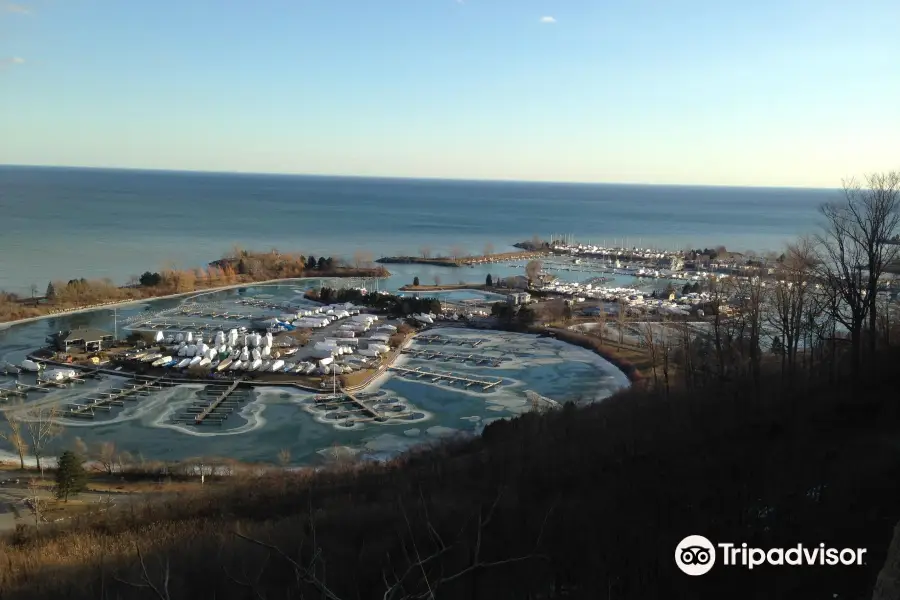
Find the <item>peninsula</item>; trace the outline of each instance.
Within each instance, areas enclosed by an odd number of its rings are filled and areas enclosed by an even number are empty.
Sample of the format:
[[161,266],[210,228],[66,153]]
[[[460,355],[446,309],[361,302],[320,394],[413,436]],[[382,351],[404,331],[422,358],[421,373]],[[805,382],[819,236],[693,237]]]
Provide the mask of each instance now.
[[89,280],[83,278],[66,281],[52,281],[47,284],[43,295],[39,295],[39,287],[33,284],[30,297],[21,297],[16,294],[0,291],[0,323],[4,323],[109,306],[115,304],[174,296],[240,285],[306,277],[361,278],[384,278],[391,275],[385,268],[374,264],[350,266],[340,259],[274,251],[257,252],[235,247],[230,254],[209,263],[205,268],[187,269],[164,268],[156,272],[147,271],[141,275],[133,275],[126,285],[117,285],[109,279]]

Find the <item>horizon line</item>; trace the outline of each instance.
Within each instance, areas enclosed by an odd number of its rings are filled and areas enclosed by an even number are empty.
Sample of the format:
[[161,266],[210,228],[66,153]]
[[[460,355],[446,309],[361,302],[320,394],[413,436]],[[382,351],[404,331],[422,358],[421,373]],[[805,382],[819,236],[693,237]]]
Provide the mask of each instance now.
[[465,182],[476,183],[512,183],[558,185],[599,186],[634,186],[657,187],[779,189],[825,191],[839,191],[841,187],[814,187],[799,185],[754,185],[683,183],[653,183],[626,181],[575,181],[536,179],[485,178],[385,175],[356,175],[325,173],[307,173],[264,171],[186,169],[174,169],[143,167],[133,167],[66,165],[0,163],[0,169],[10,168],[109,171],[130,171],[152,173],[227,175],[244,175],[344,179],[357,179],[403,181]]

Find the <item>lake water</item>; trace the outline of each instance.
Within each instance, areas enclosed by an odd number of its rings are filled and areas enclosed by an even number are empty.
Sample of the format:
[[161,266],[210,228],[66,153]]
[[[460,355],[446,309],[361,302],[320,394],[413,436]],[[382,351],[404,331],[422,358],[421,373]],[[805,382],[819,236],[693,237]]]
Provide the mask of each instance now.
[[415,254],[424,246],[443,254],[456,245],[468,253],[481,253],[491,243],[498,252],[534,235],[573,234],[580,240],[672,248],[725,246],[733,250],[777,250],[798,235],[816,229],[816,205],[835,197],[834,190],[445,181],[11,167],[0,167],[0,289],[24,293],[35,283],[42,292],[49,280],[108,277],[123,284],[129,276],[158,269],[168,262],[179,267],[203,266],[238,243],[247,248],[349,257],[359,249],[376,255]]

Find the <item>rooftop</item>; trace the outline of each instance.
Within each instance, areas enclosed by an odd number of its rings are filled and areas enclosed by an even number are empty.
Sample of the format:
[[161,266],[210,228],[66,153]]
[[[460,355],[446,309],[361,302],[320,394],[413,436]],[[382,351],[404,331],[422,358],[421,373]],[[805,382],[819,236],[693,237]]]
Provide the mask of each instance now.
[[113,334],[105,331],[93,328],[80,328],[63,332],[59,332],[53,336],[64,342],[71,342],[81,340],[88,342],[99,341],[107,337],[112,337]]

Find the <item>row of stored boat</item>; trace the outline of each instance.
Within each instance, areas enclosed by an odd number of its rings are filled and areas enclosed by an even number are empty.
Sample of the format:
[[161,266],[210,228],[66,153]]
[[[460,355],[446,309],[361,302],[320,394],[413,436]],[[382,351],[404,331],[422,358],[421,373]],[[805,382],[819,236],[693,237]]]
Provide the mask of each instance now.
[[314,362],[305,361],[297,362],[286,361],[282,359],[266,360],[259,358],[243,360],[238,357],[228,357],[222,360],[213,360],[208,357],[200,356],[181,359],[159,353],[149,353],[130,356],[132,360],[148,363],[153,367],[177,369],[184,369],[193,367],[206,368],[220,372],[227,370],[234,371],[310,374],[319,373],[348,373],[367,365],[367,359],[360,357],[350,364],[342,365],[336,365],[330,357]]

